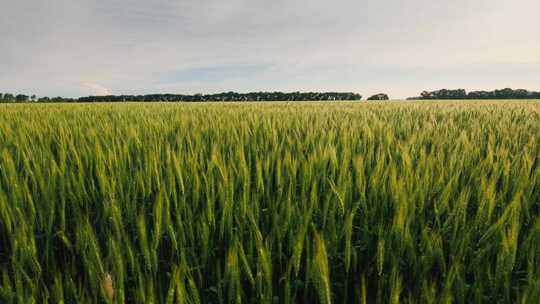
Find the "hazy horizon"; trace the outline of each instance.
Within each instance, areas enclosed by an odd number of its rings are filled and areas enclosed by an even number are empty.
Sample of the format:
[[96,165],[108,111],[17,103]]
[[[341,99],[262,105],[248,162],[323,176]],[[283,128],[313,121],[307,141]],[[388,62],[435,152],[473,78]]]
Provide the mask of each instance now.
[[540,90],[540,30],[536,20],[540,2],[531,0],[505,1],[500,0],[458,1],[449,2],[421,0],[401,1],[340,1],[300,0],[290,1],[204,0],[193,3],[165,0],[148,1],[134,0],[119,1],[49,0],[2,1],[0,9],[3,13],[0,19],[0,92],[36,94],[40,96],[62,96],[71,97],[108,94],[195,93],[270,91],[343,91],[361,93],[364,97],[385,91],[393,100],[417,95],[423,90],[454,88],[493,90],[506,87]]

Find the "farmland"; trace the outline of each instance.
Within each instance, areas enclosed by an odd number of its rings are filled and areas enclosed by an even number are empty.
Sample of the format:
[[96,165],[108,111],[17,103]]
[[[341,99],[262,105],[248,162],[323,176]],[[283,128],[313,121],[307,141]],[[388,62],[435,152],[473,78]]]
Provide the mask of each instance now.
[[531,101],[418,102],[238,103],[15,104],[0,105],[0,303],[455,303],[536,303],[540,297],[540,103]]

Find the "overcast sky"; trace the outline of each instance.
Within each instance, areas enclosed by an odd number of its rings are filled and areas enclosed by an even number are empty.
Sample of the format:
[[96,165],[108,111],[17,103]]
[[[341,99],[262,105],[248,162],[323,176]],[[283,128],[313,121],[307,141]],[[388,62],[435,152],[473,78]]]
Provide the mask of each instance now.
[[395,98],[417,95],[421,90],[443,88],[488,89],[507,87],[540,90],[540,1],[534,0],[302,0],[0,0],[0,92],[27,93],[42,96],[83,96],[92,94],[209,93],[224,91],[352,91],[366,95],[385,91]]

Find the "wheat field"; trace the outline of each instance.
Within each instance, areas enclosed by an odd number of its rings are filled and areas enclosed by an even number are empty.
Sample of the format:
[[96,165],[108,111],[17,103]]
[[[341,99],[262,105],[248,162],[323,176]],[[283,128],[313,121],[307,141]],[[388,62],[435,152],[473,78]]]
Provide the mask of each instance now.
[[242,103],[54,104],[0,105],[0,303],[538,303],[540,296],[540,103],[531,101],[449,102],[426,102]]

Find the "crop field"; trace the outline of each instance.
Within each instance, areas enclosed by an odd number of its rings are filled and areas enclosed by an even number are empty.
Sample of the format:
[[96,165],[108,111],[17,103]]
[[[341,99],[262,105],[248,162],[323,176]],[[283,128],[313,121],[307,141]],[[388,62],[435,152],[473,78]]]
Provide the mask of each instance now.
[[230,103],[173,103],[38,104],[0,105],[0,303],[539,303],[540,295],[540,103],[531,101],[436,102]]

